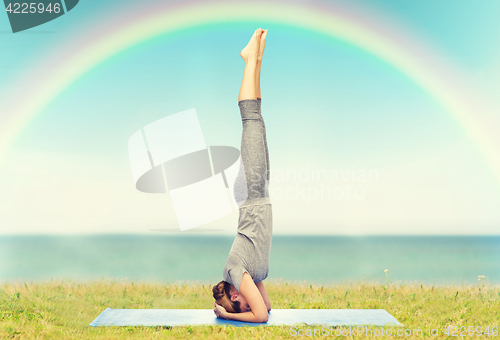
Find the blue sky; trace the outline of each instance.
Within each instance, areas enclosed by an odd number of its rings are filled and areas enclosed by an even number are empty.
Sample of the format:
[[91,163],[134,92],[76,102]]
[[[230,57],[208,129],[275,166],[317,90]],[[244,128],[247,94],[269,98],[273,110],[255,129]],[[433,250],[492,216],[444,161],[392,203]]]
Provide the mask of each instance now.
[[[490,168],[459,124],[432,98],[405,76],[386,63],[344,42],[289,26],[263,22],[212,25],[159,37],[114,57],[87,73],[68,88],[27,126],[0,167],[0,233],[148,232],[153,229],[178,227],[169,195],[144,194],[134,189],[128,157],[127,140],[140,128],[165,116],[192,108],[196,109],[207,145],[231,145],[239,148],[241,129],[237,99],[244,64],[239,54],[255,28],[259,26],[270,29],[262,69],[262,112],[266,123],[271,165],[275,233],[335,234],[498,234],[500,219],[500,187]],[[421,1],[343,1],[366,11],[391,19],[390,26],[409,33],[407,39],[417,38],[460,70],[469,84],[485,102],[497,121],[500,104],[497,97],[500,75],[499,27],[496,23],[499,4],[494,1]],[[0,88],[7,89],[20,75],[35,67],[38,56],[53,53],[70,41],[74,30],[106,19],[139,4],[129,1],[98,2],[84,0],[74,10],[58,19],[20,34],[11,34],[6,14],[0,16],[0,41],[2,53],[0,64]],[[309,171],[314,168],[338,174],[376,172],[377,177],[365,182],[355,180],[326,183],[273,179],[273,173]],[[363,194],[361,199],[298,198],[286,199],[278,195],[286,190],[320,189],[322,185],[347,193],[348,187]],[[234,232],[238,215],[234,213],[202,227]],[[156,2],[152,0],[140,3],[148,7]]]

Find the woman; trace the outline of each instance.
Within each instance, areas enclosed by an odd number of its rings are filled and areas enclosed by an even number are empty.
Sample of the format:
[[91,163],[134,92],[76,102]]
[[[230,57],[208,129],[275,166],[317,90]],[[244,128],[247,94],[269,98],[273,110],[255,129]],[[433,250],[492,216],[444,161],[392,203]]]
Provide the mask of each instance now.
[[223,273],[223,280],[213,287],[213,295],[216,301],[214,311],[219,318],[248,322],[267,322],[271,304],[263,282],[268,274],[272,234],[272,209],[268,191],[269,175],[269,160],[264,122],[260,112],[261,95],[260,90],[260,70],[267,31],[259,28],[254,33],[247,46],[241,51],[240,56],[245,60],[245,68],[239,94],[238,101],[243,126],[241,148],[241,158],[245,169],[240,169],[240,173],[235,183],[234,194],[239,207],[239,218],[237,234],[229,254]]

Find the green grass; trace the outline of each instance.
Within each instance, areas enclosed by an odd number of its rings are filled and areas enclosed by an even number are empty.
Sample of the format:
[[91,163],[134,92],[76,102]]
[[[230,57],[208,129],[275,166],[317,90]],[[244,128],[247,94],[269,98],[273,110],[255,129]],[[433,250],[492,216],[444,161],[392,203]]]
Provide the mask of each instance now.
[[[292,339],[290,327],[239,327],[225,326],[161,327],[90,327],[89,323],[106,308],[212,308],[211,286],[195,283],[166,285],[151,283],[137,283],[125,281],[96,281],[90,282],[53,281],[49,282],[6,284],[0,286],[0,339],[166,339],[170,338],[189,339],[211,338],[216,339]],[[425,337],[429,337],[426,330],[439,326],[441,338],[443,329],[450,325],[491,327],[500,325],[500,287],[487,284],[436,287],[417,284],[385,284],[361,282],[330,286],[317,286],[304,283],[293,284],[277,281],[265,283],[274,309],[285,308],[385,309],[403,324],[403,329],[422,329]],[[303,325],[295,329],[305,331],[322,328]],[[356,338],[381,338],[376,336],[366,337],[364,333]],[[395,335],[398,327],[383,327],[392,329]]]

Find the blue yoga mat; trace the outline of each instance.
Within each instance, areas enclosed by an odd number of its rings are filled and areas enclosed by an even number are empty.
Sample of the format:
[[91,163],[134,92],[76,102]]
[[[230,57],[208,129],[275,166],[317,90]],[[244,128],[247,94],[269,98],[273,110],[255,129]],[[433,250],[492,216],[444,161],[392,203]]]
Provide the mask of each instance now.
[[115,309],[107,308],[89,325],[94,327],[101,326],[171,326],[194,325],[222,325],[247,326],[270,325],[293,325],[297,324],[339,326],[369,325],[378,326],[402,326],[395,318],[383,309],[272,309],[267,323],[250,323],[220,319],[214,315],[213,309]]

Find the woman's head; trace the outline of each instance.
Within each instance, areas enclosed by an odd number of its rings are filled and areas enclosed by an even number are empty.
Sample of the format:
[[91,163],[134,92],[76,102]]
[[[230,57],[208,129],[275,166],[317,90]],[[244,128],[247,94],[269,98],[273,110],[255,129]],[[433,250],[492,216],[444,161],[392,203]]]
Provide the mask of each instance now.
[[213,287],[213,296],[217,303],[223,307],[227,312],[234,313],[238,313],[249,310],[248,304],[246,300],[236,289],[233,285],[225,281],[222,281]]

